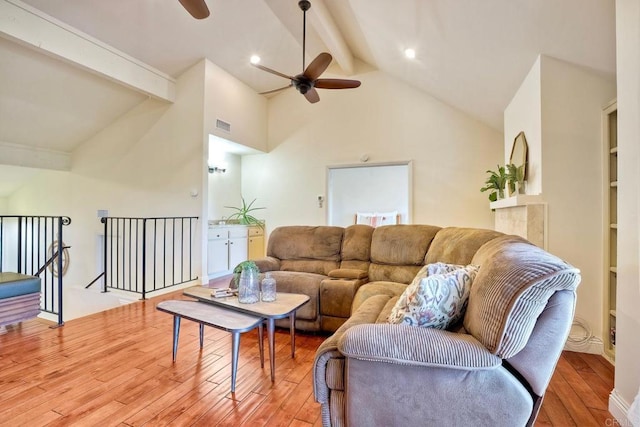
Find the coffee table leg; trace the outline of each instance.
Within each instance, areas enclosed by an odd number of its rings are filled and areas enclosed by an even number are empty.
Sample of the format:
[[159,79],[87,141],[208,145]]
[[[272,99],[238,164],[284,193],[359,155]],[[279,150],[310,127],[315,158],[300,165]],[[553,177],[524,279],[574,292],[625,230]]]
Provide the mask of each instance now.
[[201,323],[199,325],[199,339],[200,347],[201,351],[203,349],[204,331],[204,325],[205,324]]
[[173,350],[172,354],[173,362],[175,362],[177,353],[178,346],[178,342],[180,326],[180,320],[181,320],[180,316],[176,315],[174,315],[173,330]]
[[235,391],[236,379],[238,360],[239,349],[240,339],[240,334],[237,332],[232,332],[232,362],[231,385],[231,392],[234,393]]
[[295,359],[295,311],[293,311],[290,315],[290,329],[291,349],[291,357]]
[[269,347],[270,364],[271,374],[271,381],[274,382],[275,380],[275,333],[274,335],[275,329],[275,320],[272,318],[267,318],[267,327]]
[[264,353],[263,332],[264,328],[263,326],[263,322],[262,320],[258,326],[259,330],[258,331],[259,349],[261,365],[261,368],[264,368]]

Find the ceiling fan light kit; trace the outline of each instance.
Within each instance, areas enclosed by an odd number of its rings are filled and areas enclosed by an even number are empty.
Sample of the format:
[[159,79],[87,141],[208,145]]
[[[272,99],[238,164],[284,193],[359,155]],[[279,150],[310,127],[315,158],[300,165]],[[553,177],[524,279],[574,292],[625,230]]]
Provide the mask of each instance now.
[[317,103],[320,99],[316,89],[343,89],[356,88],[360,86],[361,82],[356,80],[340,79],[319,79],[320,75],[327,69],[332,60],[332,56],[327,52],[320,53],[305,69],[306,41],[306,12],[310,9],[311,5],[310,1],[306,0],[300,0],[298,3],[299,8],[303,11],[303,50],[302,54],[303,72],[295,76],[290,76],[271,69],[256,63],[252,63],[253,66],[267,72],[290,80],[290,84],[284,87],[261,93],[262,94],[270,94],[294,87],[311,103]]

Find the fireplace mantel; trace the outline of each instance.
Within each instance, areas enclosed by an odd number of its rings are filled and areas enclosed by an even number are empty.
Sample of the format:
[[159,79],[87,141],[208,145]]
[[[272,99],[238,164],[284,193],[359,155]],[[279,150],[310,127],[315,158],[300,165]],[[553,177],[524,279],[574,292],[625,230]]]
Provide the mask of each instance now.
[[525,238],[535,245],[546,249],[546,227],[547,205],[543,200],[542,195],[528,195],[518,195],[493,202],[490,203],[490,208],[495,210],[495,230],[508,234],[514,234]]

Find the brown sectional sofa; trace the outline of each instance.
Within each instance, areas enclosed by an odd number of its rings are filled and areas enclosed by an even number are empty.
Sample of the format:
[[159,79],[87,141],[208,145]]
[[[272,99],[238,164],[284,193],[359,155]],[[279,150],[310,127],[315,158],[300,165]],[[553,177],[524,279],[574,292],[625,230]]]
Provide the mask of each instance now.
[[[480,245],[502,234],[491,230],[471,229],[451,227],[443,228],[427,225],[399,225],[374,228],[366,225],[353,225],[345,228],[328,226],[290,226],[276,228],[270,235],[267,248],[267,257],[255,261],[262,273],[269,271],[276,280],[278,291],[307,294],[311,301],[298,311],[296,317],[296,326],[299,330],[334,332],[351,316],[353,302],[360,287],[366,283],[380,284],[375,287],[369,287],[369,292],[393,294],[401,293],[424,264],[439,261],[468,263]],[[365,300],[368,293],[362,293],[359,298]]]
[[[577,269],[523,239],[490,230],[422,225],[395,225],[376,228],[355,224],[347,228],[294,226],[277,228],[270,236],[266,258],[256,261],[262,272],[271,271],[277,282],[278,291],[304,293],[312,298],[297,314],[296,327],[303,330],[334,332],[317,350],[314,366],[314,395],[322,407],[323,426],[445,425],[508,426],[533,424],[571,325],[580,275]],[[471,290],[463,323],[448,331],[391,324],[385,322],[396,301],[423,265],[436,262],[480,266]]]

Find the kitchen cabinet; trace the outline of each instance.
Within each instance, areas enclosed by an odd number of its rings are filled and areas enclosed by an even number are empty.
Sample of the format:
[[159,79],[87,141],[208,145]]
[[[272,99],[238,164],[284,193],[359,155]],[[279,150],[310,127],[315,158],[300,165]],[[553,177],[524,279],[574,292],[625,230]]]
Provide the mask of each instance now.
[[265,251],[264,228],[256,226],[251,226],[248,230],[248,259],[252,260],[264,257],[265,255]]
[[248,228],[244,226],[229,225],[231,226],[210,226],[208,230],[207,263],[207,272],[210,278],[223,275],[230,273],[236,265],[247,259],[248,249]]

